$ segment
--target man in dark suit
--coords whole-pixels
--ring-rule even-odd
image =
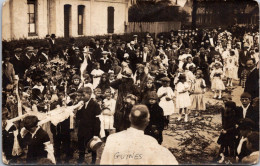
[[[38,119],[36,116],[28,116],[23,120],[24,124],[25,130],[21,129],[21,134],[18,134],[18,140],[21,147],[26,147],[28,144],[27,160],[26,158],[27,163],[35,164],[36,163],[41,159],[43,158],[47,158],[48,153],[45,149],[45,144],[50,141],[50,139],[47,133],[41,127],[37,125],[39,120]]]
[[[259,71],[255,66],[255,59],[251,58],[247,60],[246,65],[249,71],[249,73],[246,80],[245,85],[244,93],[245,92],[247,92],[251,94],[252,98],[253,99],[259,96]]]
[[[32,57],[34,53],[34,48],[32,46],[28,46],[27,48],[26,46],[25,53],[24,55],[23,53],[22,59],[21,57],[25,70],[28,69],[29,69],[30,65],[31,67],[32,61]]]
[[[49,46],[50,52],[50,56],[52,59],[56,50],[56,40],[55,42],[56,35],[55,34],[51,34],[49,41],[49,44],[50,48]]]
[[[94,59],[97,63],[100,59],[101,57],[102,59],[102,53],[104,50],[104,42],[100,42],[99,46],[97,46],[97,47],[93,53],[94,57]]]
[[[9,84],[13,84],[14,82],[15,77],[15,73],[13,65],[9,62],[10,60],[10,55],[8,51],[4,51],[6,52],[3,52],[4,62],[2,65],[2,87],[5,88]]]
[[[125,49],[125,42],[122,42],[120,46],[118,48],[116,52],[116,55],[117,57],[120,61],[121,63],[124,59]]]
[[[236,117],[238,121],[242,119],[248,118],[249,119],[250,119],[256,123],[260,121],[258,120],[259,116],[259,111],[255,111],[253,107],[252,108],[251,99],[251,95],[249,93],[245,92],[240,96],[240,100],[242,104],[242,106],[241,107],[237,107],[236,112]]]
[[[77,111],[76,116],[77,120],[79,120],[78,129],[78,140],[79,156],[78,163],[82,163],[84,161],[85,153],[85,149],[87,144],[91,139],[99,136],[100,130],[100,121],[98,117],[97,117],[101,112],[100,106],[99,106],[97,102],[90,98],[92,93],[92,92],[91,88],[87,87],[85,87],[81,89],[80,88],[79,93],[82,94],[82,99],[85,103],[81,109]],[[91,151],[92,153],[92,164],[95,164],[96,158],[97,155],[95,151]]]
[[[19,78],[23,78],[23,77],[25,70],[24,66],[22,62],[21,56],[22,52],[22,49],[20,48],[16,48],[14,51],[14,55],[12,59],[10,61],[13,65],[15,72],[19,77]]]
[[[107,73],[112,66],[112,62],[110,58],[108,58],[108,56],[109,52],[105,51],[102,52],[103,57],[99,60],[100,65],[100,69],[105,72]]]
[[[39,62],[48,62],[50,57],[49,56],[49,49],[46,45],[42,50],[38,57]]]
[[[249,51],[249,46],[246,42],[244,45],[244,49],[239,52],[239,65],[238,72],[238,76],[240,79],[241,81],[241,75],[242,71],[246,68],[246,64],[247,60],[251,58],[251,55]]]

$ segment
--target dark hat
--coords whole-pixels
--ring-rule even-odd
[[[236,103],[232,101],[229,101],[225,102],[225,107],[232,108],[234,110],[236,107]]]
[[[22,52],[22,49],[21,48],[17,48],[13,51],[16,52]]]
[[[56,35],[55,34],[51,34],[51,38],[56,38]]]
[[[148,93],[148,99],[152,99],[157,100],[158,98],[158,96],[156,92],[154,91],[152,91]]]
[[[45,37],[45,38],[49,38],[50,36],[48,33]]]
[[[83,87],[79,89],[78,92],[79,93],[83,93],[84,92],[91,95],[92,93],[92,89],[89,87]]]
[[[164,77],[160,79],[162,80],[160,81],[165,82],[170,82],[170,79],[168,77]]]
[[[33,115],[29,115],[31,116],[26,116],[23,120],[24,126],[26,129],[30,129],[37,126],[37,125],[39,121],[37,117]]]

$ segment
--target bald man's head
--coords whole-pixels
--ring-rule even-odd
[[[138,105],[135,105],[131,110],[130,116],[129,119],[130,117],[131,126],[137,128],[141,129],[145,129],[149,122],[150,116],[148,108],[144,105],[140,105],[142,104]]]

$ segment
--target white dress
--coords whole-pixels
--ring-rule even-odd
[[[182,82],[178,82],[176,86],[176,92],[177,90],[176,99],[176,108],[186,108],[191,106],[191,100],[189,94],[187,90],[189,90],[189,84],[187,82],[183,83]],[[180,93],[184,91],[187,91],[183,93]]]
[[[91,74],[93,77],[93,89],[95,89],[98,85],[100,81],[101,77],[101,76],[104,72],[102,70],[98,69],[99,70],[95,69],[93,70],[92,70]],[[94,76],[100,76],[98,77],[94,78]]]
[[[173,91],[170,87],[163,87],[163,86],[159,88],[157,92],[158,96],[160,96],[165,93],[167,93],[167,95],[161,98],[159,104],[159,106],[163,109],[164,115],[165,116],[172,115],[174,112],[174,107],[175,107],[172,99],[175,95]],[[166,98],[167,97],[171,98],[171,100],[167,101]]]
[[[222,80],[223,76],[223,72],[222,69],[218,68],[220,69],[213,69],[213,70],[210,75],[211,81],[211,89],[214,90],[225,90],[225,86]]]
[[[105,107],[109,108],[109,112],[110,112],[111,115],[104,115],[103,113],[103,117],[104,129],[114,129],[113,124],[114,126],[114,116],[116,104],[116,100],[112,99],[108,100],[109,99],[104,99],[103,102]],[[104,110],[107,111],[108,111],[108,110]]]
[[[238,73],[237,75],[238,69],[239,68],[235,65],[238,64],[238,61],[236,57],[234,56],[230,56],[226,58],[225,65],[225,75],[227,78],[238,79]]]

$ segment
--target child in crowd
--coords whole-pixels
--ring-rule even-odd
[[[92,70],[91,74],[93,78],[93,88],[95,89],[98,85],[100,81],[101,77],[104,72],[100,69],[100,64],[99,63],[95,63],[95,68],[96,69]]]
[[[146,100],[146,105],[148,108],[150,115],[150,120],[148,125],[145,130],[145,134],[149,135],[153,137],[157,140],[159,144],[161,144],[163,140],[162,132],[164,128],[164,122],[163,109],[159,106],[158,101],[158,97],[155,91],[151,91],[153,92],[148,92],[147,101]]]
[[[201,111],[205,111],[206,109],[206,105],[204,99],[204,95],[206,86],[205,81],[203,78],[202,70],[198,69],[200,70],[197,70],[195,76],[197,77],[192,85],[191,90],[191,96],[190,94],[191,101],[191,105],[190,110],[197,111],[195,110],[199,111],[198,113],[199,115]],[[196,112],[195,115],[197,115]]]
[[[235,150],[236,152],[235,145],[235,137],[238,133],[238,131],[236,127],[237,122],[236,113],[236,104],[232,101],[227,101],[225,104],[225,108],[223,109],[221,113],[222,119],[222,127],[221,134],[217,142],[221,145],[220,149],[219,154],[223,153],[225,157],[233,157],[235,160]]]
[[[105,137],[106,137],[110,134],[114,133],[115,132],[115,128],[113,127],[114,123],[114,117],[116,102],[116,100],[112,98],[111,90],[110,89],[106,89],[105,92],[105,99],[103,101],[103,106],[102,104],[103,109],[102,114],[102,122],[105,132]]]
[[[243,158],[242,159],[242,163],[245,164],[255,164],[259,163],[259,132],[253,132],[249,134],[248,134],[247,138],[247,142],[246,146],[247,148],[250,152],[251,153],[247,156]]]
[[[218,98],[221,99],[222,97],[222,91],[226,89],[225,88],[224,84],[222,80],[223,76],[223,70],[221,69],[222,65],[220,62],[215,62],[214,66],[213,64],[213,69],[210,75],[211,81],[211,88],[214,92],[214,97],[212,98],[216,99],[217,97],[217,92],[219,93]]]
[[[157,92],[159,100],[160,100],[159,105],[163,110],[165,119],[165,126],[167,129],[169,121],[169,116],[173,114],[174,113],[174,109],[175,105],[174,104],[173,99],[175,96],[174,92],[173,91],[169,85],[170,81],[171,80],[167,77],[163,77],[162,79],[161,77],[162,86],[159,88]]]
[[[156,89],[155,85],[153,81],[155,81],[151,78],[148,78],[148,80],[146,82],[144,89],[141,89],[141,95],[140,99],[141,103],[144,103],[142,104],[146,103],[148,94],[149,92],[156,91]]]
[[[176,108],[179,109],[179,114],[178,121],[180,121],[182,117],[182,114],[185,114],[185,118],[184,121],[187,122],[188,122],[188,107],[192,106],[191,105],[191,102],[189,94],[189,86],[187,82],[186,81],[186,76],[183,74],[182,73],[179,77],[178,82],[176,86],[176,93],[177,91],[176,98]]]

